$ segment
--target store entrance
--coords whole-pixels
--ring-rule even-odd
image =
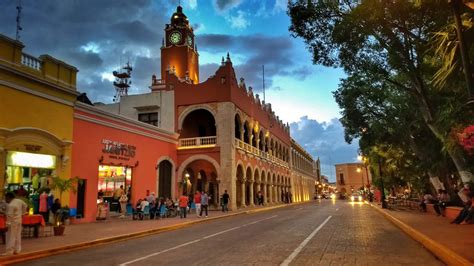
[[[50,155],[21,152],[8,152],[7,156],[6,165],[7,166],[6,173],[7,177],[5,187],[7,191],[13,191],[20,197],[26,197],[30,196],[36,192],[49,188],[49,181],[56,167],[56,156]]]
[[[119,166],[99,165],[98,190],[98,199],[110,203],[110,212],[118,212],[120,207],[118,200],[119,200],[121,194],[125,192],[130,202],[131,198],[132,172],[132,168],[129,167]]]

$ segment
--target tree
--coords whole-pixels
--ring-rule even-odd
[[[64,179],[58,176],[53,176],[52,179],[51,189],[60,191],[59,192],[59,198],[62,203],[62,196],[64,192],[72,191],[75,192],[77,191],[76,186],[79,181],[79,177],[68,178],[64,178]]]
[[[411,98],[416,102],[414,106],[423,123],[441,143],[449,155],[463,181],[468,182],[471,178],[465,155],[459,147],[451,144],[451,129],[457,125],[466,123],[465,117],[459,116],[460,112],[466,112],[464,104],[466,97],[466,90],[462,90],[460,85],[450,83],[451,88],[447,94],[434,87],[432,80],[437,69],[433,62],[436,58],[431,44],[433,33],[442,31],[451,17],[450,9],[446,1],[423,1],[418,5],[414,1],[394,0],[300,1],[288,3],[288,13],[292,19],[290,29],[294,37],[302,37],[313,56],[313,63],[343,68],[349,78],[365,75],[372,83],[368,86],[378,90],[379,83],[390,84],[397,93]]]

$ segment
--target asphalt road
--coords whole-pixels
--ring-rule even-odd
[[[443,265],[434,256],[388,221],[368,205],[360,204],[352,204],[346,201],[324,200],[320,202],[315,202],[246,215],[242,215],[203,223],[180,229],[142,238],[81,250],[28,262],[21,265],[189,265],[368,265]]]

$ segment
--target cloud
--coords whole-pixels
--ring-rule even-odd
[[[262,88],[262,65],[265,65],[265,76],[266,88],[272,88],[273,84],[273,78],[276,76],[296,76],[302,79],[311,74],[310,68],[300,67],[299,62],[293,61],[293,45],[290,38],[286,36],[266,36],[258,34],[250,35],[241,35],[237,36],[221,34],[204,34],[197,37],[198,47],[202,50],[214,54],[220,54],[224,55],[229,51],[232,59],[244,58],[242,60],[234,60],[234,67],[236,71],[237,78],[244,77],[246,81],[247,86],[252,86],[256,92],[260,92]],[[208,77],[200,75],[204,78]]]
[[[230,22],[231,28],[238,29],[244,29],[250,26],[250,21],[246,19],[247,13],[241,10],[238,10],[236,16],[228,15],[226,18],[227,21]]]
[[[243,0],[213,0],[213,4],[216,11],[220,12],[224,12],[234,8],[240,5],[242,1]]]
[[[151,75],[160,71],[160,49],[164,26],[168,21],[169,17],[156,15],[164,10],[171,15],[176,7],[174,3],[166,1],[138,0],[131,1],[127,0],[73,0],[69,1],[57,0],[40,1],[30,0],[22,0],[23,10],[21,40],[25,45],[25,52],[38,56],[42,54],[49,54],[78,68],[78,90],[88,93],[93,101],[112,101],[114,90],[112,83],[107,79],[103,79],[102,76],[115,70],[128,61],[135,67],[131,77],[133,82],[131,92],[139,92],[148,91]],[[16,0],[0,1],[0,33],[13,37],[15,34]]]
[[[197,5],[197,0],[189,0],[185,2],[187,3],[187,6],[191,9],[196,9]]]
[[[290,124],[290,128],[291,136],[315,158],[319,157],[321,161],[322,174],[329,176],[332,181],[335,181],[334,172],[334,165],[340,163],[346,163],[353,162],[357,155],[358,147],[358,140],[349,145],[344,141],[344,129],[339,120],[335,118],[328,122],[323,122],[321,123],[316,120],[304,116],[298,121]]]

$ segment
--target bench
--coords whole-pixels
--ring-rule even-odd
[[[462,207],[452,206],[448,206],[445,210],[445,217],[449,219],[454,220],[459,214],[463,208]],[[427,212],[434,214],[436,214],[436,212],[434,208],[434,204],[426,204],[427,206]]]

